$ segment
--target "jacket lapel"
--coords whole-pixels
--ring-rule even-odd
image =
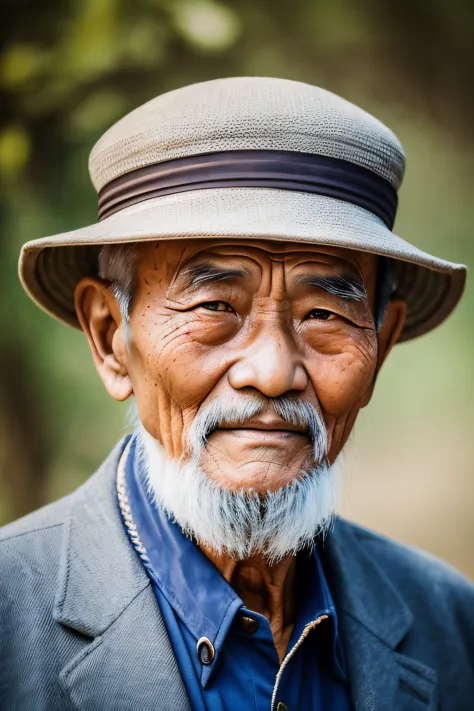
[[[53,615],[58,622],[88,638],[88,643],[79,655],[71,660],[61,671],[60,681],[64,694],[78,711],[131,711],[155,708],[165,711],[191,711],[168,636],[149,580],[125,533],[116,500],[115,485],[116,468],[123,448],[123,442],[113,452],[98,472],[73,497],[68,531],[65,536],[60,577]]]
[[[356,711],[435,711],[437,707],[437,678],[433,669],[397,651],[413,624],[413,616],[392,584],[372,559],[365,553],[363,544],[357,535],[357,529],[346,522],[339,520],[324,545],[322,553],[331,590],[335,600],[348,672],[351,697]]]

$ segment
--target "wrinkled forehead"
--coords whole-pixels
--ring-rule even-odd
[[[377,257],[371,254],[355,250],[303,243],[285,242],[268,240],[204,239],[187,239],[176,241],[162,241],[154,243],[146,243],[141,249],[139,260],[139,269],[144,271],[151,270],[160,272],[160,278],[169,283],[191,267],[208,262],[223,265],[240,261],[258,264],[262,268],[270,268],[275,263],[282,263],[290,269],[302,265],[331,273],[359,277],[370,292],[375,281],[377,269]]]

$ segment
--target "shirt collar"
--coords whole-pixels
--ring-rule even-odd
[[[140,458],[135,455],[136,441],[133,437],[126,467],[126,486],[133,519],[149,560],[148,572],[172,608],[196,640],[206,636],[214,646],[216,662],[237,611],[244,606],[242,601],[213,564],[194,542],[183,533],[180,526],[169,518],[165,511],[155,505],[147,489],[144,474],[140,469]],[[297,616],[290,646],[298,639],[307,624],[323,614],[330,617],[332,646],[336,671],[344,676],[338,641],[337,618],[334,603],[324,573],[316,546],[311,553],[307,551],[300,554],[297,569],[296,589],[299,593],[297,603]],[[201,682],[205,685],[215,664],[210,667],[203,667]]]

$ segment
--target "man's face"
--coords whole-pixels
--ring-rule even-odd
[[[117,349],[133,389],[141,421],[148,432],[160,441],[171,458],[189,457],[188,433],[199,411],[214,400],[256,395],[266,400],[285,396],[310,403],[321,415],[327,427],[329,463],[333,463],[347,439],[360,408],[370,400],[380,350],[373,316],[377,264],[375,256],[349,250],[272,242],[237,242],[228,240],[183,240],[174,242],[147,243],[141,247],[136,268],[136,289],[130,313],[127,347]],[[232,490],[252,488],[256,492],[276,491],[314,464],[312,447],[305,427],[291,426],[269,408],[247,422],[215,429],[209,436],[201,461],[202,470],[216,482]]]

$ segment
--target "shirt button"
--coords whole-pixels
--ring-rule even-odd
[[[202,664],[207,666],[211,664],[213,660],[215,655],[215,651],[213,646],[209,639],[205,637],[201,637],[198,641],[196,646],[196,650],[199,658]]]
[[[277,711],[289,711],[288,707],[282,702],[280,701],[277,706]]]
[[[240,619],[240,625],[241,631],[249,635],[254,635],[258,628],[258,621],[252,617],[246,616],[242,616]]]

